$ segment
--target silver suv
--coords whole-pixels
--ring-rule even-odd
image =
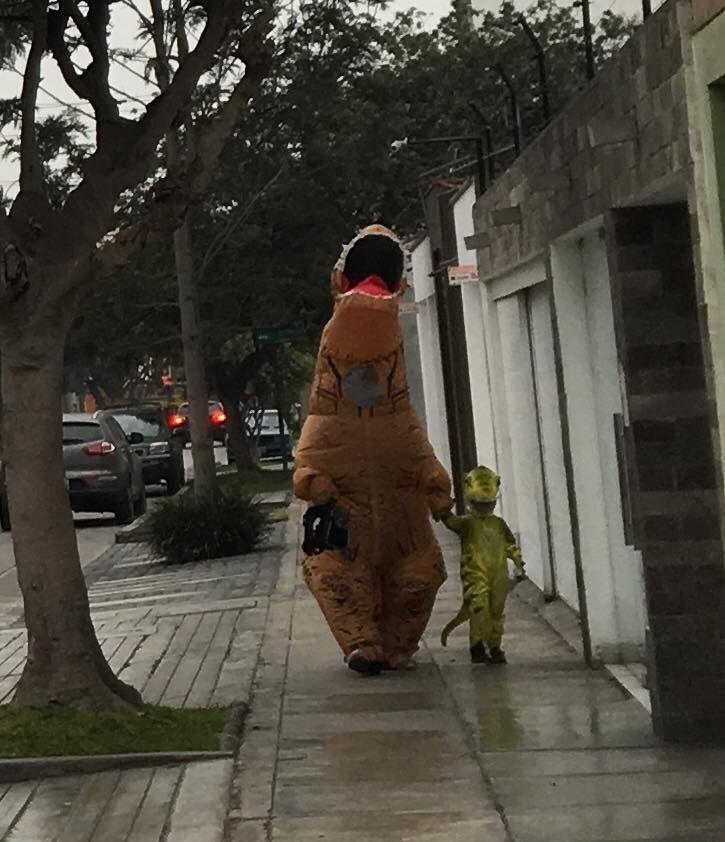
[[[101,412],[94,415],[69,414],[63,416],[63,451],[66,479],[71,507],[74,512],[112,512],[118,525],[127,525],[146,511],[146,495],[141,460],[131,451],[131,445],[140,444],[143,439],[137,440],[138,433],[127,437],[111,413]],[[0,525],[7,531],[10,527],[4,468],[0,488]]]

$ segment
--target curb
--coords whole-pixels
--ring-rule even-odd
[[[141,543],[145,543],[149,533],[145,529],[148,513],[143,515],[132,523],[118,530],[115,534],[114,544]]]
[[[192,763],[234,758],[231,751],[203,752],[192,752],[169,752],[79,756],[75,757],[21,758],[10,760],[0,760],[0,784],[13,783],[33,779],[95,773],[113,770],[123,770],[156,766],[183,765]]]
[[[239,701],[231,704],[228,709],[225,726],[220,736],[220,751],[231,756],[235,756],[241,744],[243,736],[245,721],[251,707],[248,702]]]
[[[150,533],[147,528],[147,521],[151,513],[150,510],[130,524],[118,530],[115,534],[114,544],[143,543],[148,543],[150,538]],[[165,500],[172,499],[182,496],[191,488],[190,484],[185,484],[173,498],[161,497]]]

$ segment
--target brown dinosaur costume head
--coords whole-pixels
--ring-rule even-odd
[[[407,265],[409,257],[396,235],[383,225],[375,224],[362,229],[354,239],[346,245],[332,271],[331,288],[335,301],[335,317],[328,327],[326,339],[331,351],[341,359],[359,362],[367,362],[388,356],[400,346],[402,339],[398,318],[398,300],[407,288]]]

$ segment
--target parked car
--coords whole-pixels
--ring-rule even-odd
[[[146,511],[146,495],[141,462],[131,448],[143,443],[140,434],[134,433],[127,437],[114,417],[109,412],[100,412],[95,415],[71,414],[63,415],[63,453],[66,481],[72,510],[76,512],[113,513],[119,526],[129,524]],[[7,500],[4,465],[0,477],[0,511],[2,529],[7,530],[11,527]]]
[[[113,407],[107,410],[115,419],[128,437],[136,433],[142,437],[142,442],[132,446],[133,452],[141,459],[144,481],[147,486],[164,483],[169,495],[176,494],[184,484],[185,476],[183,449],[184,445],[183,434],[171,425],[173,414],[168,413],[162,406],[155,404],[144,405]]]
[[[209,427],[214,441],[223,444],[226,439],[227,430],[226,432],[227,415],[222,404],[217,401],[209,401],[208,408]],[[178,411],[172,418],[172,424],[176,425],[178,429],[182,430],[186,443],[190,443],[189,414],[189,403],[184,403],[179,406]]]
[[[280,437],[278,414],[276,410],[264,410],[259,421],[253,414],[247,419],[248,436],[255,442],[260,459],[280,459],[284,458],[291,460],[294,454],[292,437],[287,424],[283,420],[283,435]],[[227,442],[227,455],[229,464],[234,463],[234,456]]]

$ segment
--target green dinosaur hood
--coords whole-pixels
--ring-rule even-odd
[[[482,503],[495,502],[498,497],[501,481],[499,476],[490,468],[483,466],[479,466],[468,473],[465,479],[465,491],[466,497],[470,502]]]

